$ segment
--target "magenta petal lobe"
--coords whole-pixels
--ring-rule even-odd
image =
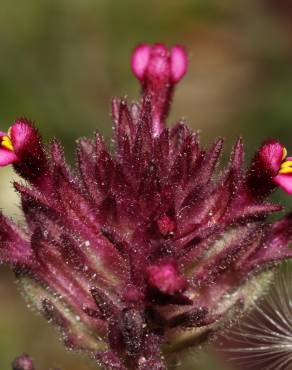
[[[18,161],[18,158],[15,152],[9,150],[5,148],[1,148],[0,146],[0,166],[6,166],[10,164],[14,163]]]
[[[290,174],[279,174],[273,179],[276,184],[278,185],[285,191],[289,194],[292,195],[292,173]]]
[[[188,62],[186,53],[183,47],[179,46],[176,46],[171,49],[171,75],[172,79],[174,82],[178,82],[184,75],[186,73],[187,69]]]
[[[137,47],[134,51],[132,55],[131,64],[132,70],[135,75],[138,79],[143,79],[145,72],[147,68],[148,64],[150,58],[151,48],[149,45],[143,44]]]

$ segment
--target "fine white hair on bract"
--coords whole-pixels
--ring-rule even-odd
[[[286,261],[280,268],[271,286],[264,299],[259,302],[255,302],[253,310],[246,315],[240,322],[225,332],[224,348],[222,350],[226,358],[231,362],[246,370],[253,370],[257,369],[266,370],[292,370],[292,264]]]

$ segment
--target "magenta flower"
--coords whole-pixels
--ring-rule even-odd
[[[217,330],[251,305],[253,297],[260,295],[271,278],[272,266],[277,262],[292,256],[292,251],[288,246],[292,238],[292,219],[291,214],[275,222],[266,221],[269,214],[281,210],[281,206],[267,202],[266,198],[278,185],[291,194],[291,161],[282,144],[274,140],[267,141],[258,151],[249,169],[243,170],[243,145],[240,139],[235,143],[228,166],[220,174],[216,170],[224,140],[218,139],[207,151],[199,145],[197,133],[191,131],[183,121],[170,128],[166,128],[166,120],[175,84],[183,77],[187,68],[187,57],[183,48],[177,46],[169,50],[163,45],[139,45],[132,55],[132,68],[142,85],[142,97],[140,102],[129,106],[124,99],[113,99],[112,109],[115,147],[111,153],[99,133],[92,139],[81,139],[78,144],[76,170],[72,171],[65,161],[59,141],[53,140],[49,148],[45,149],[37,131],[31,123],[22,119],[13,124],[8,134],[3,134],[0,152],[1,164],[12,163],[16,171],[27,181],[27,185],[15,184],[26,220],[26,227],[22,230],[2,214],[0,222],[0,260],[12,266],[25,296],[48,320],[58,326],[67,347],[86,352],[106,369],[166,369],[168,357],[191,346],[202,344]]]

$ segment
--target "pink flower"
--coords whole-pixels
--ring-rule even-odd
[[[174,85],[183,77],[186,72],[188,63],[186,53],[181,46],[176,46],[169,50],[162,44],[156,44],[152,46],[145,44],[140,44],[134,51],[132,55],[131,64],[133,72],[137,78],[141,81],[145,96],[151,101],[152,128],[154,136],[158,136],[163,129],[168,112]]]
[[[47,161],[42,143],[41,138],[37,130],[30,121],[23,118],[16,121],[9,129],[8,133],[0,133],[0,166],[5,166],[11,164],[13,164],[16,171],[27,180],[34,184],[38,183],[40,179],[44,180],[47,169]]]
[[[287,151],[285,147],[275,139],[270,139],[263,143],[259,149],[253,161],[248,177],[249,186],[252,190],[254,196],[266,198],[274,188],[278,185],[289,194],[292,194],[292,162],[290,157],[287,157]]]

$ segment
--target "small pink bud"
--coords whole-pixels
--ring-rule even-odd
[[[146,44],[139,45],[133,52],[131,60],[131,67],[134,74],[141,82],[143,91],[143,99],[151,99],[152,132],[154,136],[159,136],[165,125],[165,120],[167,116],[174,86],[183,76],[186,73],[188,61],[186,52],[182,46],[176,46],[171,49],[160,43],[151,46]]]
[[[15,359],[12,365],[12,369],[15,370],[34,370],[34,367],[32,359],[27,355],[25,354],[23,354],[21,355]]]
[[[147,268],[147,272],[148,280],[149,285],[157,289],[163,293],[171,295],[182,291],[185,289],[187,284],[185,279],[179,274],[177,266],[175,261],[170,260],[164,261],[155,265],[152,265]]]
[[[171,234],[175,231],[176,227],[174,220],[165,214],[164,213],[157,221],[157,225],[160,232],[163,236],[166,236]]]
[[[132,71],[139,80],[148,80],[155,84],[155,80],[166,80],[174,84],[177,82],[183,77],[187,70],[187,63],[188,65],[187,55],[183,47],[179,46],[175,46],[170,50],[163,44],[158,43],[152,46],[145,44],[138,45],[132,54],[131,63]]]

